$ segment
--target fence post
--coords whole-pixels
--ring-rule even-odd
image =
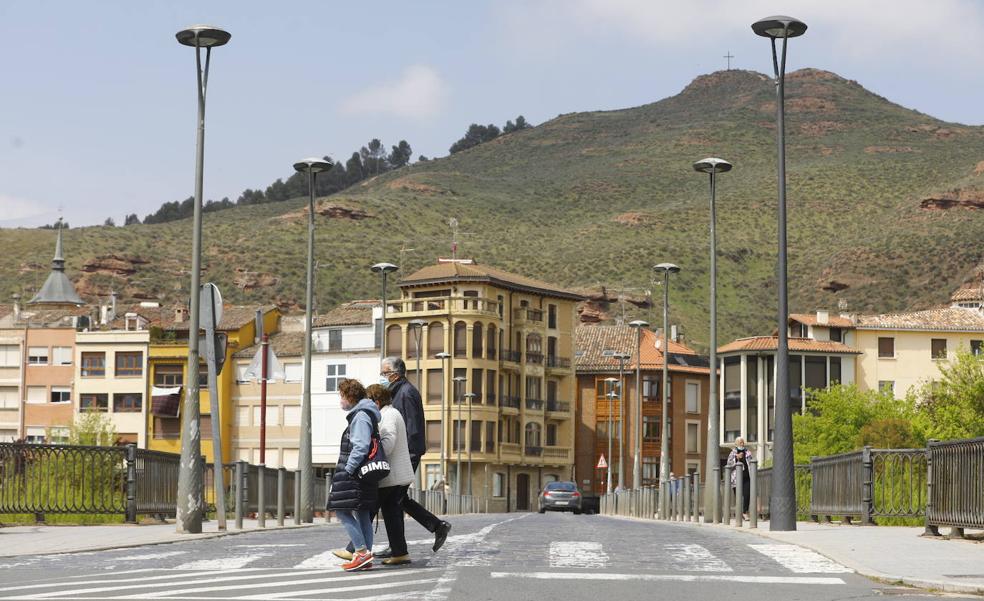
[[[700,495],[700,473],[699,470],[693,473],[693,494],[692,517],[692,521],[700,525],[700,504],[701,500]]]
[[[935,439],[930,439],[927,444],[926,453],[927,477],[927,490],[925,516],[924,536],[940,536],[938,525],[931,524],[931,515],[934,509],[933,500],[934,474],[931,447],[933,443],[938,441]]]
[[[136,523],[137,519],[136,486],[136,445],[131,443],[126,446],[126,452],[125,456],[126,462],[126,512],[125,521],[128,523]]]
[[[862,524],[866,525],[870,525],[874,523],[872,518],[873,508],[873,489],[874,479],[872,455],[870,446],[865,445],[862,452]]]
[[[265,482],[266,468],[264,463],[259,463],[257,472],[258,474],[257,480],[258,502],[257,519],[258,527],[265,528],[266,499],[265,498]]]
[[[246,489],[246,478],[245,461],[239,459],[235,465],[235,527],[240,530],[243,528],[243,520]]]
[[[207,492],[209,487],[206,480],[207,468],[207,463],[206,456],[203,454],[200,461],[201,477],[202,486],[200,499],[202,504],[203,511],[202,512],[202,521],[208,521],[207,512]]]
[[[691,518],[690,506],[691,500],[691,474],[684,475],[684,487],[683,512],[682,519],[689,522]]]
[[[722,506],[722,518],[721,522],[726,525],[730,525],[731,519],[730,511],[731,513],[732,499],[731,476],[734,466],[726,466],[724,472],[722,481],[718,484],[724,487],[722,498],[724,499]]]
[[[300,475],[300,470],[294,470],[294,500],[293,517],[295,525],[301,525],[301,520],[300,509],[301,505],[300,492],[301,488]],[[326,513],[326,522],[328,521]]]
[[[721,514],[719,504],[721,497],[718,493],[717,495],[710,495],[712,501],[711,514],[711,522],[717,524],[721,522],[720,518]],[[721,470],[719,465],[714,465],[711,479],[709,479],[705,488],[705,493],[707,488],[711,486],[716,486],[720,492],[721,478]],[[709,496],[705,494],[705,500]]]
[[[735,478],[736,484],[735,493],[735,527],[743,527],[744,491],[744,465],[740,462],[736,462],[735,469]]]
[[[757,461],[754,456],[748,460],[749,470],[749,495],[750,499],[749,508],[749,528],[757,528],[759,507],[757,493]]]
[[[285,512],[285,483],[286,469],[282,466],[277,469],[277,525],[280,527],[284,526]]]

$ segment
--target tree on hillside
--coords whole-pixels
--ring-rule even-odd
[[[453,154],[473,147],[477,145],[494,139],[499,136],[501,132],[497,126],[491,124],[484,126],[472,123],[469,127],[464,136],[453,144],[450,148],[450,153]]]
[[[345,164],[345,169],[347,176],[347,180],[350,185],[362,180],[367,176],[360,152],[353,152],[351,156]]]
[[[70,229],[69,223],[66,221],[59,221],[61,222],[56,222],[52,224],[46,224],[38,227],[38,229],[46,229],[48,230],[57,229],[60,227],[63,229]]]
[[[111,227],[115,227],[115,222],[113,218],[112,217],[108,217],[104,222],[103,226]]]
[[[141,223],[139,217],[135,214],[129,214],[125,216],[124,226],[127,226]]]
[[[506,134],[525,129],[531,128],[531,126],[521,114],[516,119],[515,124],[512,120],[507,121],[503,129],[503,134]]]
[[[418,162],[425,162],[430,160],[427,156],[423,155],[419,155],[418,160]]]
[[[397,169],[406,166],[410,161],[412,154],[412,150],[409,144],[405,140],[401,140],[398,145],[392,146],[392,149],[387,161],[391,169]]]

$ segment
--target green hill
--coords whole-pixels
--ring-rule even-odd
[[[324,200],[317,222],[317,302],[323,310],[344,299],[378,295],[378,281],[367,269],[374,261],[402,262],[406,273],[451,252],[450,217],[460,221],[459,255],[570,287],[638,290],[649,286],[650,265],[671,260],[683,268],[672,289],[673,312],[697,345],[707,341],[708,209],[706,177],[692,171],[691,162],[713,154],[733,162],[736,169],[718,179],[720,340],[771,330],[775,317],[776,196],[774,84],[762,74],[727,70],[698,78],[678,95],[634,109],[562,115],[535,128],[509,134],[446,158],[419,163],[372,179]],[[832,73],[808,69],[787,76],[787,126],[790,304],[792,310],[833,309],[845,298],[851,311],[903,309],[945,302],[950,291],[969,278],[984,253],[984,129],[941,121],[894,104]],[[274,301],[293,308],[303,299],[306,225],[302,198],[289,202],[239,207],[205,215],[205,278],[219,283],[227,299],[245,302]],[[106,294],[111,287],[130,297],[187,298],[191,220],[163,224],[81,228],[65,232],[69,276],[81,281],[82,295]],[[0,294],[29,293],[44,280],[53,247],[53,231],[1,230]]]

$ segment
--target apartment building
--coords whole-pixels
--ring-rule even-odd
[[[574,353],[575,304],[583,296],[554,285],[466,260],[439,261],[400,280],[400,298],[386,303],[385,354],[404,357],[411,381],[419,382],[425,409],[428,451],[421,461],[423,484],[430,489],[447,482],[451,489],[488,497],[493,511],[526,511],[535,507],[535,499],[545,482],[572,479],[573,472],[575,376],[571,361]],[[442,360],[437,354],[446,352],[451,356]]]

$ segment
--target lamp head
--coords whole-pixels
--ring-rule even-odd
[[[422,328],[426,323],[424,320],[420,319],[413,319],[408,322],[408,326],[409,325],[415,328]]]
[[[695,171],[706,173],[723,173],[731,170],[733,165],[724,159],[709,157],[694,163],[693,167]]]
[[[631,327],[636,328],[645,328],[649,327],[649,323],[643,320],[635,320],[627,324]]]
[[[395,271],[399,268],[395,265],[390,263],[378,263],[371,266],[371,271],[374,273],[380,273],[387,274]]]
[[[442,352],[435,354],[435,358],[437,358],[443,360],[451,357],[450,353],[445,352]]]
[[[308,158],[297,162],[293,166],[296,171],[304,173],[310,172],[317,173],[329,170],[333,167],[333,163],[327,160],[316,158]]]
[[[473,392],[469,392],[462,395],[465,397],[471,399],[477,396],[477,394]]]
[[[455,382],[464,382],[468,379],[467,378],[462,376],[458,376],[451,379]]]
[[[614,377],[608,377],[610,378],[606,378],[605,381],[611,383],[615,383],[619,382],[619,379]]]
[[[752,24],[752,28],[755,33],[760,36],[772,38],[788,38],[797,37],[803,35],[807,29],[807,25],[801,21],[792,17],[786,16],[778,15],[762,19]]]
[[[206,48],[221,46],[226,44],[231,37],[231,34],[219,28],[207,25],[195,25],[178,32],[175,37],[180,44],[193,47]]]
[[[661,263],[654,266],[653,269],[656,271],[667,273],[677,273],[681,270],[677,265],[670,263]]]

